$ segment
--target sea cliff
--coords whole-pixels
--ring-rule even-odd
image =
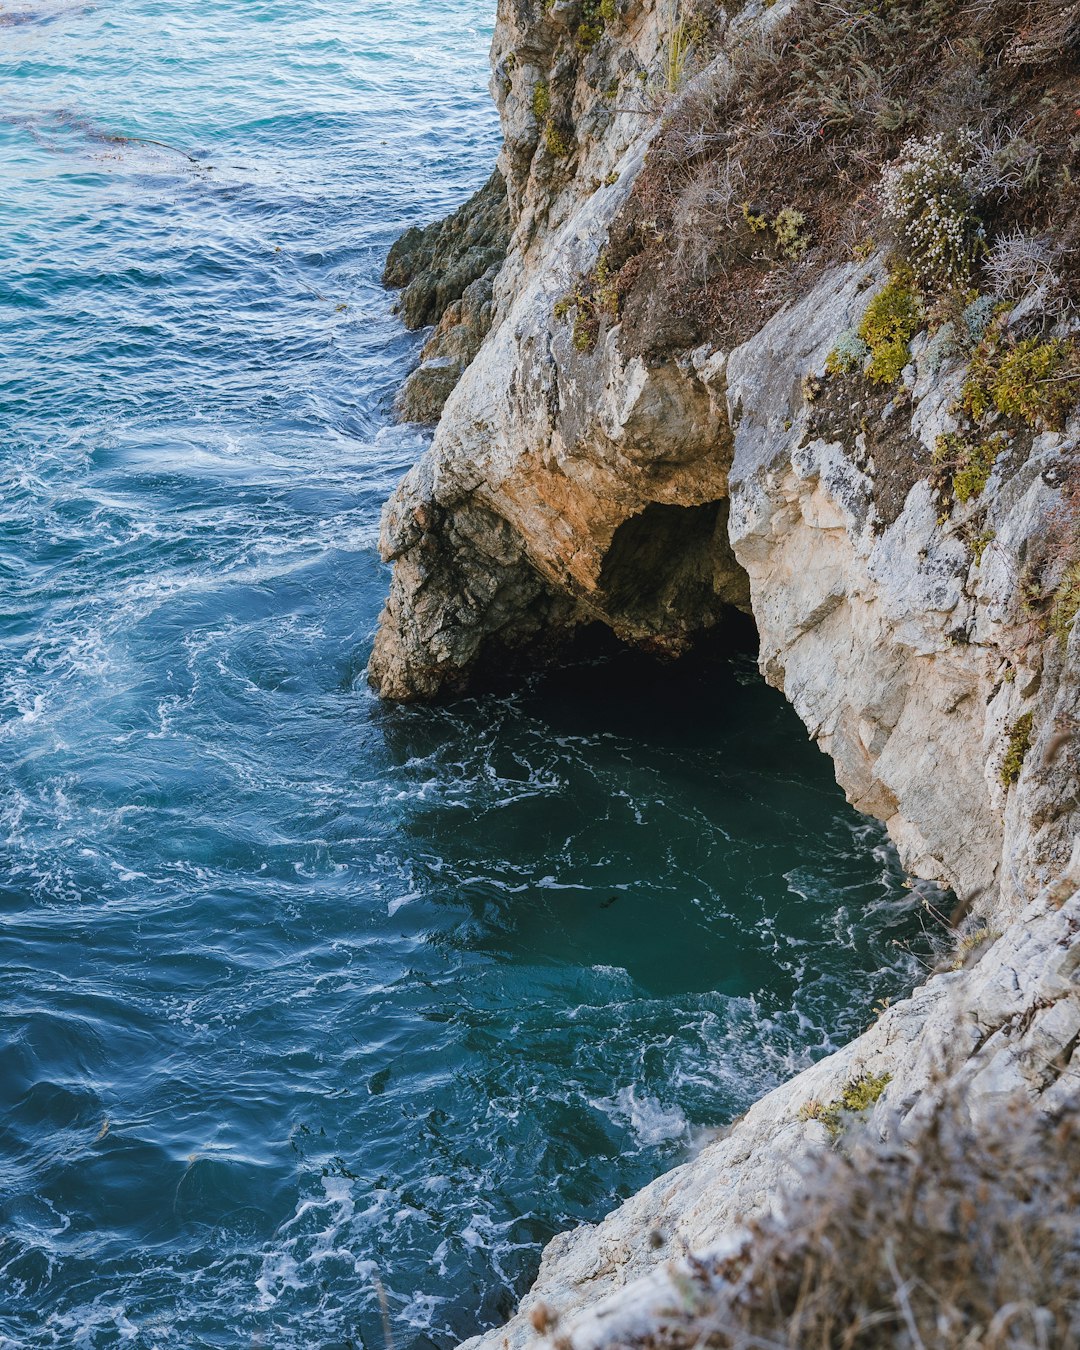
[[[672,1255],[716,1250],[803,1178],[806,1158],[835,1140],[835,1120],[859,1116],[878,1140],[910,1136],[946,1098],[976,1127],[1019,1098],[1051,1118],[1075,1107],[1075,1048],[1080,1038],[1080,856],[1074,850],[1080,804],[1080,636],[1080,373],[1077,203],[1080,5],[871,3],[846,12],[792,2],[674,6],[649,0],[500,0],[491,64],[505,140],[495,176],[449,230],[401,245],[388,273],[422,322],[439,322],[418,378],[438,395],[412,405],[441,418],[431,448],[386,506],[382,551],[395,570],[369,673],[387,699],[433,699],[553,659],[594,624],[628,643],[672,659],[740,613],[754,617],[763,676],[788,697],[855,806],[885,822],[909,872],[955,891],[956,956],[848,1047],[764,1098],[723,1137],[599,1224],[555,1239],[520,1313],[483,1343],[516,1345],[552,1326],[588,1345],[645,1335],[671,1291]],[[854,1110],[850,1085],[881,1085]]]

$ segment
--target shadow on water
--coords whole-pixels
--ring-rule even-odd
[[[63,18],[92,13],[95,6],[87,4],[61,4],[51,6],[47,5],[32,9],[0,11],[0,28],[36,25],[45,26]]]
[[[748,912],[791,944],[814,942],[817,916],[804,915],[799,869],[784,866],[803,853],[814,856],[813,887],[827,887],[832,871],[829,846],[836,850],[838,881],[849,861],[853,839],[881,840],[880,826],[840,810],[830,762],[809,742],[803,725],[781,695],[767,687],[754,666],[755,631],[747,620],[675,662],[661,662],[594,633],[561,667],[533,677],[517,690],[451,702],[438,709],[388,708],[375,717],[395,761],[434,774],[444,789],[410,811],[402,826],[419,854],[429,849],[460,875],[481,855],[516,858],[513,878],[476,874],[452,893],[453,905],[467,904],[475,926],[451,938],[506,959],[615,965],[657,996],[691,990],[745,997],[766,986],[790,999],[807,966],[776,967],[774,948],[741,950],[739,929]],[[895,859],[880,841],[873,850],[896,885],[901,879]],[[721,945],[726,959],[717,966],[700,946],[704,935]],[[466,814],[452,786],[476,785]]]

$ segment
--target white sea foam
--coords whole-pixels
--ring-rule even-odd
[[[678,1106],[664,1106],[657,1098],[646,1093],[640,1093],[636,1084],[619,1089],[612,1097],[591,1099],[591,1103],[618,1124],[629,1125],[640,1146],[650,1147],[687,1137],[688,1123],[685,1114]]]

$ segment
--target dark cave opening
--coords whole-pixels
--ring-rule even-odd
[[[749,610],[749,581],[731,552],[727,534],[728,502],[723,499],[692,506],[652,503],[617,527],[602,566],[598,585],[606,615],[617,632],[631,640],[652,638],[678,648],[696,635],[709,631],[727,619],[730,611]]]

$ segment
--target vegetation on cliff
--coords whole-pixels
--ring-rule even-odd
[[[1064,1350],[1080,1336],[1080,1143],[1075,1118],[1048,1121],[1019,1099],[992,1124],[973,1129],[955,1103],[938,1108],[906,1141],[883,1142],[866,1134],[847,1151],[837,1149],[809,1159],[803,1188],[782,1198],[775,1216],[752,1223],[748,1239],[733,1256],[692,1258],[676,1282],[681,1293],[639,1338],[623,1338],[627,1350],[830,1350],[878,1350],[882,1347],[952,1347],[985,1350]],[[572,1350],[574,1340],[555,1329],[555,1343]]]
[[[826,265],[865,255],[875,241],[888,240],[910,268],[921,291],[934,300],[987,282],[1004,294],[1034,268],[1038,283],[1060,308],[1080,300],[1080,279],[1072,253],[1080,242],[1080,211],[1074,184],[1080,172],[1078,22],[1072,8],[1044,0],[875,0],[850,7],[798,5],[775,27],[748,26],[722,59],[706,64],[725,38],[725,7],[698,2],[697,75],[670,105],[628,208],[613,232],[612,264],[618,264],[627,338],[643,350],[710,337],[731,343],[756,329],[781,302],[805,292]],[[761,226],[786,214],[800,218],[800,248],[783,247]]]
[[[838,334],[824,374],[841,379],[832,430],[848,441],[857,429],[841,430],[846,408],[866,398],[846,386],[863,380],[882,389],[861,425],[885,424],[892,399],[907,400],[914,376],[932,379],[950,363],[968,363],[968,375],[952,411],[955,430],[940,438],[932,461],[898,423],[874,438],[875,487],[882,524],[894,520],[915,481],[926,477],[939,495],[941,524],[962,534],[977,565],[993,538],[982,499],[995,471],[1006,478],[1027,460],[1038,433],[1062,429],[1080,401],[1080,192],[1080,9],[1043,0],[872,0],[847,8],[795,4],[778,23],[735,24],[727,6],[707,0],[684,0],[674,8],[669,46],[678,47],[678,79],[644,78],[637,98],[661,120],[643,169],[612,227],[599,269],[579,279],[556,314],[572,318],[575,348],[589,353],[606,327],[619,322],[621,351],[657,362],[704,341],[724,346],[743,341],[784,303],[796,301],[835,263],[866,263],[871,284],[877,255],[886,254],[889,274],[856,327]],[[1063,633],[1074,618],[1072,576],[1080,561],[1080,516],[1072,510],[1031,568],[1046,580],[1041,595],[1029,587],[1028,600],[1043,626]],[[822,387],[813,374],[803,383],[806,403],[816,402]],[[1064,466],[1062,482],[1080,481],[1080,461]],[[828,396],[815,419],[829,418]]]

